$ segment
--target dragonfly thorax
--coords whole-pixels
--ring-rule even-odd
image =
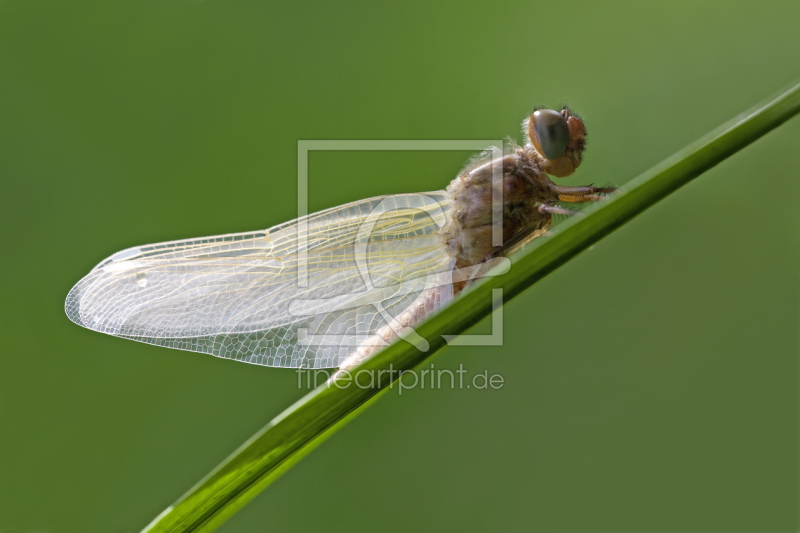
[[[521,147],[515,146],[513,152],[504,156],[500,161],[489,156],[476,161],[453,180],[447,189],[452,198],[454,208],[442,234],[447,243],[448,252],[457,259],[456,266],[463,267],[482,262],[502,247],[492,243],[493,219],[492,214],[493,198],[502,198],[502,237],[504,244],[523,232],[527,233],[545,230],[550,225],[552,218],[550,214],[540,211],[539,206],[554,204],[558,201],[558,194],[553,183],[542,169],[540,162],[541,158],[532,146]]]

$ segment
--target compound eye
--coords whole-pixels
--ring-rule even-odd
[[[569,129],[566,119],[562,114],[552,110],[546,109],[542,109],[534,112],[530,120],[529,133],[532,143],[538,152],[546,158],[550,160],[557,159],[563,155],[568,144],[569,140]]]

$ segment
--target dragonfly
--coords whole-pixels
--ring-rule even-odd
[[[400,337],[425,349],[426,342],[413,334],[413,326],[452,300],[489,267],[546,232],[555,216],[578,214],[566,205],[597,201],[614,191],[614,187],[561,186],[549,179],[570,176],[581,165],[587,132],[582,118],[566,106],[561,111],[539,107],[523,121],[523,145],[510,142],[500,153],[488,150],[469,162],[445,190],[375,197],[332,208],[263,230],[143,245],[117,252],[98,264],[70,290],[65,303],[66,315],[75,323],[92,330],[158,346],[193,351],[264,366],[304,369],[350,369]]]

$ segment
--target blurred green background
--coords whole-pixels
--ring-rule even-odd
[[[41,2],[0,1],[0,217],[3,227],[0,295],[0,532],[134,532],[140,529],[269,420],[301,396],[294,373],[149,346],[85,330],[69,322],[62,308],[68,290],[98,262],[114,252],[137,244],[270,227],[296,216],[297,139],[481,139],[519,136],[519,123],[535,104],[569,104],[585,115],[590,137],[585,163],[566,184],[623,183],[800,77],[796,2],[455,2],[270,4],[248,1]],[[445,348],[433,361],[440,367],[488,370],[506,377],[501,391],[417,390],[387,395],[285,475],[221,528],[223,532],[340,530],[359,531],[796,531],[798,527],[798,327],[800,316],[800,122],[797,118],[723,163],[561,268],[506,306],[504,347]],[[379,194],[433,190],[445,187],[470,154],[458,152],[422,153],[314,152],[310,160],[310,209],[316,210]]]

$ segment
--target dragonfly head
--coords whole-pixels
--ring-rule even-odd
[[[586,128],[581,118],[574,114],[568,107],[564,107],[560,112],[548,109],[536,109],[526,121],[526,133],[532,145],[541,158],[540,167],[548,174],[558,177],[565,177],[571,175],[581,163],[583,151],[585,147]]]

